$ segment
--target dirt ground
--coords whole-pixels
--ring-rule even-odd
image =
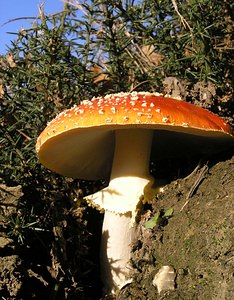
[[[187,174],[177,174],[170,184],[165,186],[163,192],[157,195],[152,203],[145,208],[137,228],[137,236],[133,246],[132,260],[133,270],[133,281],[123,289],[116,299],[121,300],[140,300],[173,299],[190,300],[194,299],[203,300],[229,300],[234,298],[234,221],[233,217],[234,185],[234,158],[233,153],[212,161],[193,165]],[[95,300],[100,299],[100,284],[92,293],[93,286],[89,285],[88,290],[84,287],[83,297],[51,296],[51,283],[46,270],[51,263],[48,259],[41,259],[38,264],[38,257],[40,250],[30,257],[20,252],[13,239],[9,238],[3,231],[0,240],[0,289],[1,299],[29,299],[21,295],[30,295],[30,299],[75,299]],[[160,268],[166,265],[172,266],[176,273],[174,291],[163,291],[159,294],[153,283],[154,277]],[[8,213],[12,213],[16,209],[14,202],[21,193],[21,187],[19,186],[0,196],[4,197],[5,205],[10,205],[11,209]],[[145,223],[158,213],[160,211],[160,218],[157,224],[152,228],[145,228]],[[165,212],[172,207],[174,211],[169,217],[165,217]],[[94,276],[99,283],[98,272]],[[68,256],[66,260],[72,260],[73,256]],[[2,215],[7,213],[1,210]]]
[[[177,299],[189,300],[193,299],[206,300],[210,299],[217,300],[227,300],[234,299],[234,171],[234,157],[221,161],[214,165],[204,164],[195,168],[193,172],[185,178],[176,180],[165,187],[163,192],[157,195],[151,210],[146,211],[142,217],[138,227],[138,237],[133,249],[133,254],[132,258],[135,271],[133,282],[124,289],[119,296],[118,300],[132,299],[136,300]],[[160,268],[166,265],[172,266],[176,272],[175,285],[175,291],[163,291],[159,294],[153,283],[153,278]],[[159,211],[165,212],[168,208],[173,208],[173,214],[168,218],[163,218],[163,212],[161,222],[151,229],[146,229],[143,225]]]

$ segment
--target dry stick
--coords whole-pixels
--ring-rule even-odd
[[[200,160],[198,164],[195,168],[189,175],[184,178],[184,180],[186,180],[192,176],[196,173],[197,173],[197,172],[201,166],[201,162]]]
[[[186,197],[186,201],[180,210],[180,213],[188,203],[190,199],[193,195],[195,191],[203,179],[204,179],[206,174],[208,170],[208,166],[206,164],[200,171],[200,172],[196,180],[192,186]]]
[[[177,0],[171,0],[174,8],[176,12],[180,18],[182,23],[185,29],[187,26],[191,33],[192,31],[192,29],[186,20],[181,14],[178,9],[178,7],[176,1]]]
[[[183,17],[179,11],[176,1],[177,0],[171,0],[174,8],[179,17],[180,18],[183,25],[186,30],[186,26],[188,28],[191,34],[192,41],[192,45],[194,49],[194,39],[193,30],[190,26],[186,19]]]
[[[30,137],[20,130],[18,129],[15,130],[23,136],[29,141],[31,140],[31,137]]]
[[[44,283],[44,286],[48,286],[49,284],[42,276],[36,273],[31,269],[28,269],[27,272],[29,276],[30,277],[38,279],[43,285]]]

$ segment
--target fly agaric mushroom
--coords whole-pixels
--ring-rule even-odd
[[[161,145],[159,139],[165,140],[164,136],[170,131],[176,139],[182,136],[183,147],[191,142],[193,148],[198,145],[197,152],[207,151],[203,141],[207,141],[208,149],[214,152],[234,145],[234,141],[231,127],[221,118],[206,110],[186,102],[164,97],[158,93],[138,92],[118,93],[83,101],[80,105],[64,111],[48,124],[37,140],[36,149],[40,162],[50,169],[60,174],[70,177],[89,180],[107,179],[110,185],[91,197],[93,201],[105,210],[101,248],[101,271],[106,293],[115,293],[129,282],[131,245],[136,209],[146,186],[150,186],[154,181],[149,171],[150,154],[155,145]],[[163,151],[174,148],[166,146]],[[185,137],[190,137],[187,142]]]

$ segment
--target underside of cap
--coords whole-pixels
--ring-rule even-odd
[[[91,180],[104,179],[108,179],[110,175],[115,143],[115,130],[134,129],[151,129],[155,130],[154,136],[153,149],[157,153],[158,149],[164,149],[160,154],[171,156],[179,155],[184,152],[207,153],[222,151],[234,145],[234,140],[231,127],[221,118],[206,110],[186,102],[160,96],[158,94],[142,93],[120,93],[97,98],[90,101],[84,101],[79,105],[63,112],[50,122],[46,128],[39,137],[37,143],[36,148],[40,162],[48,168],[60,174],[70,177]]]
[[[90,180],[105,179],[109,179],[114,152],[115,142],[114,130],[96,128],[95,129],[81,130],[75,129],[68,131],[48,140],[42,144],[38,153],[39,161],[48,168],[59,174],[74,178]],[[208,154],[223,151],[234,145],[234,140],[228,135],[224,135],[218,132],[213,132],[209,133],[205,132],[199,135],[199,131],[193,130],[194,134],[184,132],[175,131],[173,127],[173,131],[163,130],[155,130],[153,141],[152,155],[158,160],[172,157],[191,156],[197,154]],[[115,130],[122,130],[116,128]]]

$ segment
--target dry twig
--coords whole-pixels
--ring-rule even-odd
[[[204,179],[206,174],[207,174],[208,168],[207,164],[206,166],[205,164],[201,169],[197,178],[196,179],[194,183],[191,187],[186,197],[186,202],[185,202],[180,210],[180,213],[188,203],[193,195],[195,191],[199,185],[203,180]],[[197,170],[197,166],[196,169],[194,170]],[[194,171],[193,172],[194,174]]]

